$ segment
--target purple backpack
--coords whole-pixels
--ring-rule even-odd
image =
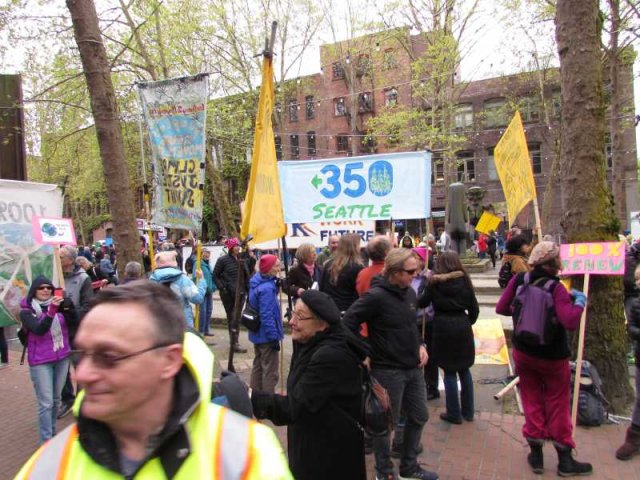
[[[556,284],[555,280],[542,278],[530,283],[530,273],[524,275],[524,283],[517,287],[516,294],[512,304],[512,315],[514,326],[513,336],[519,343],[530,346],[545,346],[550,344],[555,334],[557,321],[552,293]]]

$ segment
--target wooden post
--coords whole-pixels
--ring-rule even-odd
[[[536,229],[538,237],[538,243],[542,241],[542,233],[541,222],[538,203],[537,198],[534,198],[533,201],[534,213],[536,225]]]
[[[193,271],[195,279],[196,287],[199,280],[197,276],[197,271],[201,269],[201,256],[202,250],[201,243],[194,237],[193,239],[196,250],[196,261],[193,266]],[[196,332],[199,332],[199,317],[201,305],[196,303],[195,312],[194,325]]]
[[[571,417],[572,421],[574,436],[575,434],[575,429],[577,421],[577,411],[578,407],[579,391],[581,375],[585,332],[586,324],[587,306],[585,305],[580,321],[578,345],[578,349],[576,361],[576,370],[573,390],[572,413]],[[588,297],[590,274],[586,273],[584,277],[584,294]]]
[[[54,261],[55,271],[54,278],[57,277],[58,284],[59,288],[65,289],[65,284],[64,277],[61,264],[60,255],[60,245],[54,245]]]

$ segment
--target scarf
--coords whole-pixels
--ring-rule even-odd
[[[303,263],[304,266],[309,273],[310,277],[311,275],[312,280],[314,280],[313,276],[314,276],[315,265],[314,263],[310,264]]]
[[[53,352],[57,351],[64,347],[64,340],[62,331],[60,321],[57,314],[55,314],[50,329],[53,345]],[[38,317],[43,313],[43,307],[47,307],[52,303],[53,297],[43,302],[40,302],[34,298],[31,303],[31,306]]]

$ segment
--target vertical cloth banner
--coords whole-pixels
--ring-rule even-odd
[[[537,198],[536,189],[524,131],[520,114],[517,110],[515,115],[494,150],[494,159],[496,168],[504,193],[507,205],[509,225],[512,225],[520,211],[531,201]]]
[[[205,148],[206,107],[208,95],[208,77],[205,73],[195,76],[138,84],[141,101],[150,141],[153,173],[152,178],[152,223],[168,227],[201,232],[204,176]]]
[[[286,232],[282,203],[272,122],[272,111],[274,103],[274,88],[272,58],[268,54],[263,57],[262,80],[255,129],[251,170],[244,207],[241,231],[242,239],[252,234],[254,243],[260,243],[282,237]]]
[[[62,213],[62,192],[56,185],[6,180],[0,180],[0,255],[1,259],[0,264],[0,327],[11,325],[18,319],[20,310],[20,300],[26,296],[33,279],[39,275],[44,275],[50,279],[54,278],[53,246],[36,244],[32,229],[33,217],[60,217]]]

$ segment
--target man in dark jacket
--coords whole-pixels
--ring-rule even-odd
[[[241,248],[238,238],[230,238],[225,243],[228,253],[217,260],[213,272],[213,279],[218,289],[226,314],[230,339],[235,338],[235,342],[233,348],[236,353],[246,353],[247,349],[240,346],[237,340],[237,336],[235,331],[233,331],[235,321],[234,316],[234,311],[236,292],[238,288],[238,277],[241,263],[239,257]],[[249,275],[245,268],[244,281],[240,287],[241,303],[243,303],[248,287]]]
[[[636,268],[640,262],[640,243],[634,243],[629,248],[625,257],[625,274],[623,278],[624,294],[624,305],[627,322],[631,317],[631,307],[633,300],[640,295],[640,290],[636,285],[635,279],[634,277]]]
[[[370,359],[372,376],[387,390],[392,404],[393,421],[396,425],[402,405],[406,420],[399,472],[403,479],[434,480],[438,478],[437,474],[422,469],[417,462],[417,451],[424,425],[428,419],[426,403],[426,387],[421,369],[429,358],[416,323],[416,295],[410,284],[418,269],[418,262],[410,249],[394,249],[386,256],[383,276],[374,277],[370,290],[353,304],[344,316],[344,324],[356,334],[361,323],[368,322],[369,338],[372,353]],[[396,478],[390,453],[389,435],[373,439],[377,479],[391,480]]]

